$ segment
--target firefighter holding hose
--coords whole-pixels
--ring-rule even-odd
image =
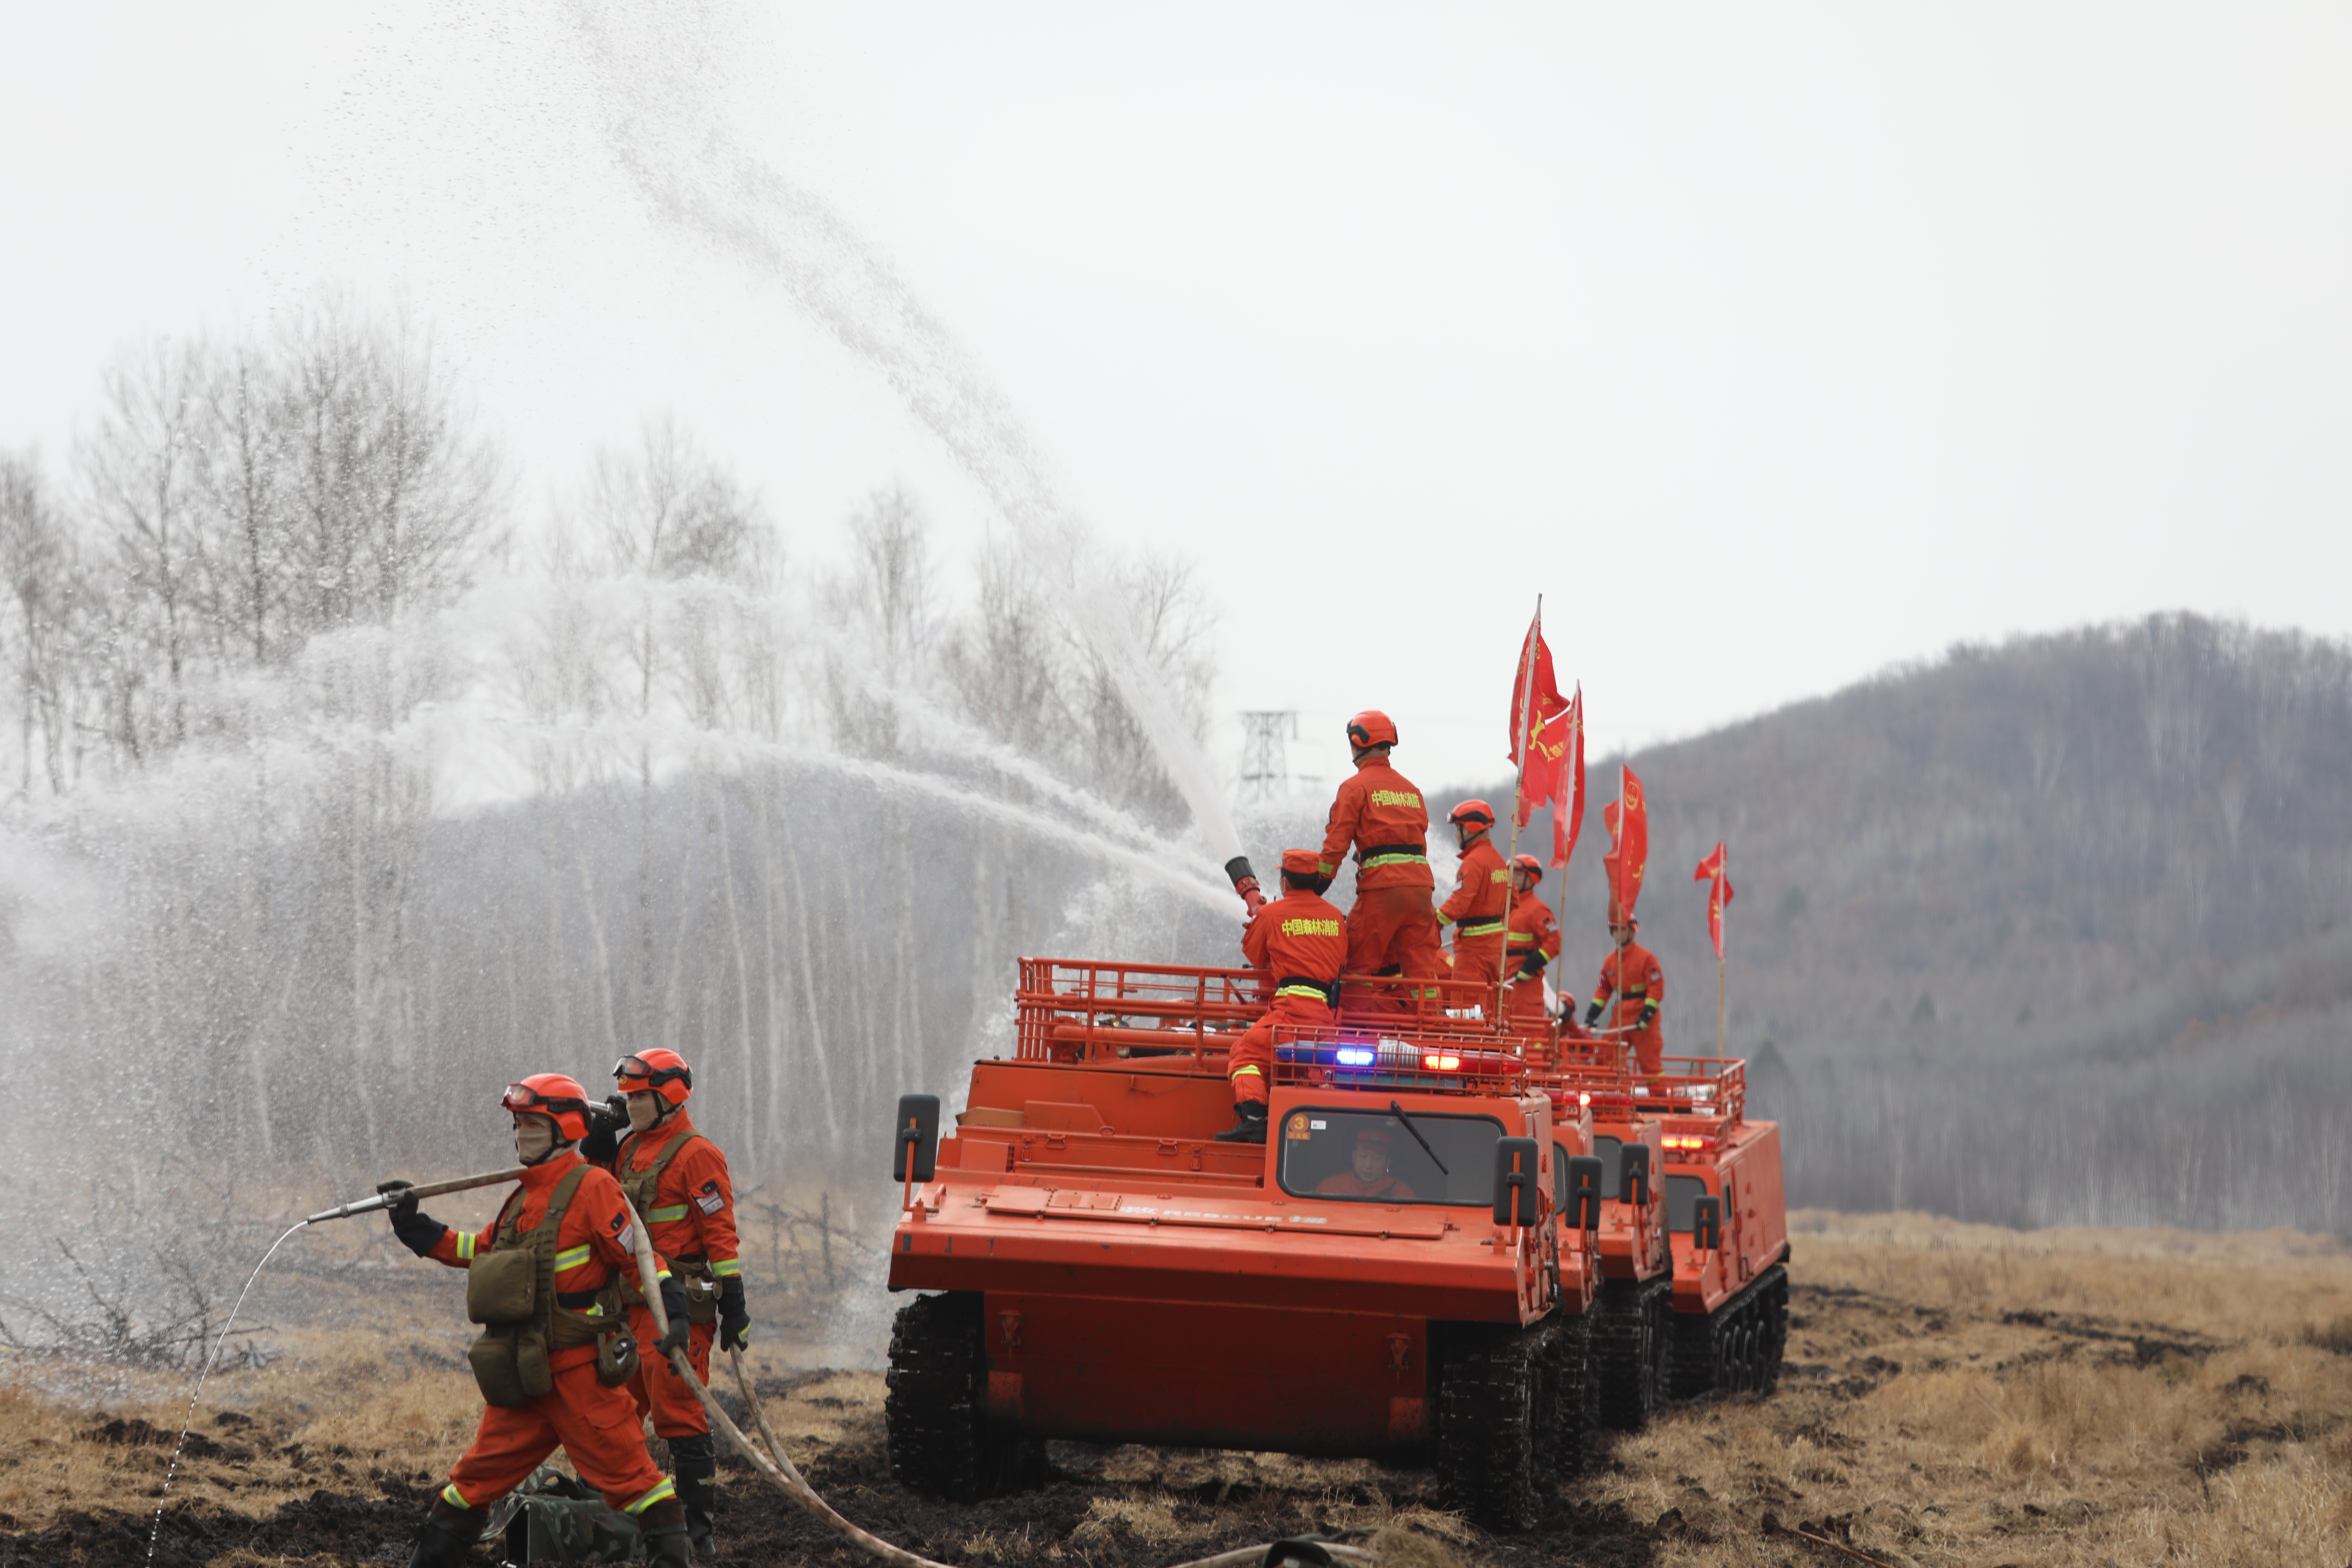
[[[1218,1141],[1255,1143],[1265,1142],[1270,1079],[1275,1061],[1275,1031],[1278,1026],[1323,1026],[1332,1024],[1339,978],[1349,950],[1349,938],[1341,912],[1319,895],[1325,881],[1315,850],[1285,849],[1279,864],[1284,897],[1261,906],[1245,931],[1242,945],[1249,964],[1275,975],[1275,989],[1267,1009],[1229,1050],[1229,1070],[1237,1120],[1234,1127],[1216,1135]]]
[[[1330,813],[1318,868],[1327,886],[1352,845],[1358,865],[1355,900],[1347,914],[1346,969],[1352,973],[1402,974],[1416,992],[1440,977],[1446,966],[1437,915],[1432,900],[1434,882],[1427,857],[1428,816],[1420,790],[1389,764],[1399,734],[1393,722],[1380,710],[1366,710],[1352,717],[1346,727],[1357,772],[1340,784]]]
[[[694,1126],[684,1107],[693,1089],[688,1065],[673,1050],[656,1048],[624,1058],[614,1067],[617,1109],[625,1112],[629,1131],[614,1141],[611,1131],[593,1135],[584,1148],[590,1158],[607,1163],[648,1227],[649,1243],[680,1281],[686,1302],[682,1321],[689,1324],[689,1362],[707,1384],[713,1339],[730,1350],[746,1348],[749,1329],[730,1173],[723,1152]],[[640,1417],[651,1414],[656,1434],[667,1443],[694,1552],[710,1555],[717,1500],[717,1455],[705,1408],[667,1357],[641,1364],[629,1388]],[[623,1281],[632,1330],[643,1340],[652,1337],[652,1317],[633,1280]]]
[[[577,1080],[562,1074],[537,1074],[508,1087],[500,1103],[512,1116],[516,1154],[526,1171],[495,1222],[476,1233],[459,1233],[422,1213],[406,1183],[383,1183],[393,1232],[416,1256],[468,1270],[467,1314],[486,1330],[467,1356],[487,1404],[476,1439],[457,1463],[420,1531],[409,1568],[455,1568],[484,1529],[486,1510],[526,1479],[560,1444],[579,1473],[614,1510],[636,1519],[652,1563],[679,1566],[690,1563],[686,1508],[646,1452],[635,1407],[623,1385],[634,1371],[635,1342],[628,1338],[617,1282],[636,1276],[631,1226],[619,1182],[583,1158],[577,1147],[588,1131],[589,1101]],[[687,1295],[665,1268],[658,1279],[671,1329],[656,1351],[663,1359],[688,1342]]]
[[[1612,903],[1609,911],[1609,930],[1617,949],[1605,958],[1585,1020],[1587,1029],[1596,1025],[1613,994],[1616,1002],[1612,1031],[1635,1054],[1643,1075],[1655,1079],[1662,1071],[1663,1042],[1658,1019],[1664,998],[1663,972],[1654,955],[1635,941],[1639,920]]]

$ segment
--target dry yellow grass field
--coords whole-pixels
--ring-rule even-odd
[[[1044,1491],[961,1510],[908,1498],[887,1479],[878,1374],[804,1371],[806,1347],[764,1348],[756,1359],[777,1427],[818,1484],[853,1518],[931,1554],[971,1563],[1164,1563],[1268,1535],[1317,1528],[1377,1529],[1394,1561],[1642,1563],[1693,1568],[1869,1561],[1898,1565],[2346,1564],[2352,1557],[2352,1257],[2333,1237],[2084,1230],[2019,1233],[1916,1216],[1797,1215],[1790,1370],[1777,1395],[1682,1407],[1616,1446],[1601,1469],[1565,1489],[1557,1521],[1534,1537],[1490,1538],[1436,1509],[1425,1471],[1360,1461],[1057,1445],[1061,1478]],[[277,1363],[217,1378],[196,1417],[203,1447],[182,1462],[162,1563],[340,1565],[394,1559],[424,1498],[470,1435],[478,1406],[457,1356],[465,1338],[454,1299],[392,1327],[322,1327],[281,1335]],[[146,1522],[187,1397],[184,1379],[142,1375],[100,1410],[57,1395],[58,1367],[20,1361],[0,1394],[0,1561],[95,1564],[142,1561]],[[742,1563],[860,1560],[732,1475],[721,1552]]]

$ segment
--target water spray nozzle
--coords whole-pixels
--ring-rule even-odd
[[[1235,856],[1223,868],[1244,903],[1248,912],[1254,917],[1266,901],[1247,856]]]

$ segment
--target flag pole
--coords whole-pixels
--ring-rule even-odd
[[[1727,901],[1720,901],[1720,889],[1727,884],[1727,846],[1722,851],[1715,884],[1710,889],[1710,900],[1717,900],[1716,914],[1718,962],[1718,1060],[1727,1056],[1726,975],[1727,963],[1725,943],[1727,940]]]
[[[1533,710],[1532,671],[1540,635],[1541,595],[1540,592],[1523,653],[1514,721],[1514,748],[1517,774],[1511,817],[1510,852],[1507,858],[1506,906],[1504,913],[1504,940],[1497,963],[1496,1016],[1496,1031],[1501,1034],[1507,1026],[1507,1011],[1502,992],[1507,984],[1511,903],[1515,900],[1515,862],[1524,794],[1525,760]]]

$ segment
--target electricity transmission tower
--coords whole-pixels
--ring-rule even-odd
[[[1244,802],[1283,798],[1288,791],[1286,740],[1297,737],[1297,714],[1294,710],[1242,711],[1244,738],[1241,773],[1241,797]]]

